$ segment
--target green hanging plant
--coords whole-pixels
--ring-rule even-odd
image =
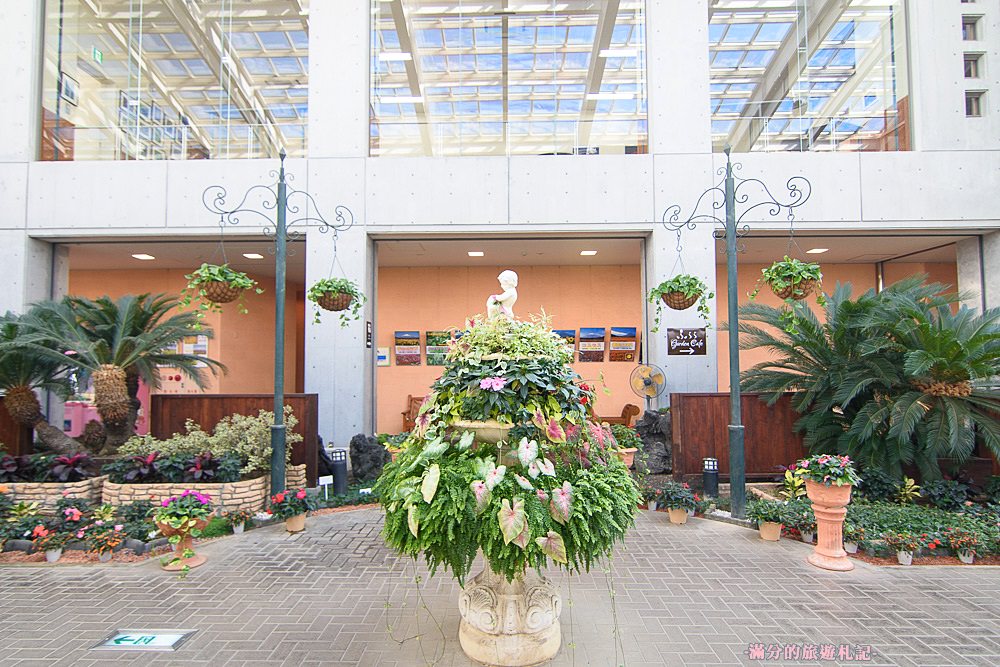
[[[221,304],[237,301],[238,311],[245,315],[248,311],[243,301],[244,290],[254,289],[257,294],[263,294],[263,289],[257,287],[257,282],[243,272],[234,270],[227,264],[218,265],[203,263],[200,268],[184,277],[189,281],[182,292],[181,307],[186,308],[196,301],[198,305],[197,317],[203,318],[206,312],[222,312]]]
[[[697,303],[697,311],[706,324],[710,328],[710,310],[708,304],[708,300],[715,297],[714,292],[710,292],[706,283],[698,277],[687,274],[681,274],[667,280],[650,290],[648,297],[648,302],[656,304],[656,313],[652,332],[657,332],[661,321],[662,308],[665,304],[675,310],[684,310]]]
[[[822,289],[822,274],[819,264],[803,262],[786,255],[783,260],[775,262],[762,270],[762,275],[749,295],[751,300],[755,299],[763,285],[769,286],[776,296],[784,300],[788,306],[782,313],[781,319],[785,332],[796,334],[799,320],[794,307],[795,302],[803,300],[815,291],[817,295],[817,304],[822,307],[826,305],[826,299]]]
[[[322,310],[338,312],[341,327],[345,327],[350,321],[359,319],[362,306],[366,302],[366,298],[356,283],[346,278],[326,278],[318,281],[310,287],[307,293],[307,298],[318,306],[315,311],[314,322],[320,323]]]

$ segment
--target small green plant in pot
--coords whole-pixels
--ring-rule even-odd
[[[345,278],[327,278],[318,281],[311,286],[307,293],[307,298],[319,307],[315,310],[314,323],[320,323],[322,310],[338,312],[341,326],[346,326],[350,321],[359,319],[361,309],[367,299],[360,290],[357,284]]]
[[[686,523],[689,511],[696,509],[696,502],[695,497],[688,484],[671,481],[667,481],[660,491],[658,503],[669,510],[671,523],[678,524]]]
[[[203,317],[206,312],[221,312],[221,304],[238,301],[238,311],[245,315],[248,311],[242,299],[245,290],[254,289],[258,295],[264,292],[257,286],[257,282],[244,273],[233,269],[227,264],[217,265],[203,263],[197,270],[184,276],[189,281],[182,293],[181,307],[188,307],[194,302],[198,302],[198,316]]]
[[[924,546],[925,542],[922,538],[905,531],[898,532],[888,532],[883,534],[882,538],[886,546],[897,554],[897,560],[900,565],[911,565],[913,554]]]
[[[656,313],[652,332],[658,331],[662,310],[664,304],[675,310],[684,310],[697,303],[697,310],[702,319],[710,326],[708,300],[715,296],[709,289],[706,283],[698,277],[687,274],[681,274],[663,282],[651,290],[648,295],[648,302],[656,304]]]
[[[790,258],[786,255],[783,260],[777,261],[762,270],[762,275],[755,287],[749,295],[751,299],[756,298],[762,286],[767,284],[780,299],[796,301],[804,299],[817,289],[821,287],[822,275],[819,264],[803,262],[799,260]],[[820,292],[818,303],[822,306],[825,302]]]
[[[749,501],[746,508],[746,519],[757,525],[762,539],[769,541],[779,541],[782,528],[787,519],[788,511],[785,503],[761,499]]]

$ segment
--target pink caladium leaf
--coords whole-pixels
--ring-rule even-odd
[[[600,425],[593,422],[587,422],[587,427],[591,437],[595,441],[602,447],[603,447],[605,443],[604,432]]]
[[[554,463],[550,460],[546,458],[544,459],[539,459],[537,462],[538,469],[540,470],[541,474],[548,476],[555,476]]]
[[[545,430],[547,424],[547,420],[541,410],[536,409],[532,417],[532,422],[537,428]]]
[[[543,489],[536,489],[536,495],[541,502],[544,503],[549,501],[549,496],[547,492]]]
[[[502,506],[498,513],[498,520],[505,544],[509,544],[517,538],[526,527],[526,519],[524,509],[524,500],[519,498],[514,499],[513,507],[508,499],[504,498],[502,501]]]
[[[540,473],[540,469],[538,463],[538,459],[530,463],[527,470],[528,474],[532,479],[536,479]]]
[[[566,442],[566,434],[563,428],[555,418],[550,419],[546,428],[546,435],[552,442],[561,443]]]
[[[553,490],[550,506],[550,513],[553,519],[559,523],[564,525],[569,518],[571,510],[572,496],[572,488],[569,482],[565,481],[562,487]]]
[[[525,490],[533,492],[534,488],[528,479],[522,476],[514,474],[515,479],[518,484]]]
[[[487,489],[491,491],[494,488],[502,481],[505,476],[506,470],[506,466],[501,465],[501,466],[492,468],[488,474],[487,474],[485,482]]]
[[[482,480],[477,480],[472,482],[470,486],[475,498],[475,513],[478,515],[484,511],[490,502],[490,491]]]
[[[553,531],[549,531],[545,537],[539,537],[535,539],[536,544],[540,547],[544,554],[557,562],[565,564],[568,562],[564,540],[560,534]]]
[[[533,440],[530,441],[526,438],[522,438],[518,446],[517,454],[520,462],[525,467],[529,466],[538,456],[538,443]]]
[[[528,525],[526,521],[525,522],[524,528],[512,542],[514,544],[521,548],[522,550],[526,548],[529,542],[530,538],[530,534]]]

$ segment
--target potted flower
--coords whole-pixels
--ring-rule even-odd
[[[819,264],[803,262],[799,260],[790,258],[786,255],[783,260],[775,262],[762,270],[762,276],[755,287],[749,295],[751,299],[755,299],[764,283],[768,285],[776,296],[787,301],[795,301],[804,299],[820,286],[822,279],[822,275]]]
[[[658,503],[661,492],[661,490],[651,486],[644,486],[641,491],[643,501],[645,501],[647,509],[650,511],[657,511]]]
[[[79,538],[82,532],[89,552],[97,554],[99,562],[106,563],[112,559],[114,549],[118,548],[124,541],[125,537],[122,524],[113,524],[102,519],[98,519],[77,534]]]
[[[965,564],[972,564],[977,552],[977,548],[981,546],[983,540],[980,532],[958,527],[946,527],[943,532],[943,536],[949,547],[958,557],[961,562]]]
[[[48,528],[44,525],[40,524],[35,527],[32,533],[34,547],[36,551],[41,551],[45,553],[46,562],[53,563],[58,561],[62,554],[63,549],[73,536],[71,533]]]
[[[859,546],[864,543],[865,537],[865,527],[848,521],[844,525],[843,531],[844,543],[844,549],[849,554],[855,554],[859,551]]]
[[[192,302],[198,301],[198,317],[203,317],[206,312],[221,312],[221,304],[239,300],[238,311],[244,314],[248,312],[241,298],[246,289],[254,289],[258,295],[264,292],[257,286],[257,282],[244,273],[233,269],[227,264],[218,265],[203,263],[200,268],[184,277],[189,281],[182,293],[181,307],[190,306]]]
[[[882,538],[884,542],[888,547],[896,552],[897,560],[900,565],[911,565],[914,552],[920,549],[923,545],[920,538],[908,532],[902,531],[900,532],[888,532],[883,534]]]
[[[643,443],[639,435],[634,428],[621,424],[612,424],[610,427],[611,434],[619,448],[620,456],[627,467],[631,468],[635,460],[635,455],[643,448]]]
[[[326,278],[318,281],[310,287],[307,293],[307,298],[319,306],[315,311],[314,322],[318,324],[321,320],[321,311],[325,310],[339,313],[341,327],[347,326],[350,321],[359,319],[361,308],[367,299],[356,283],[346,278]]]
[[[650,331],[657,332],[661,319],[662,308],[664,304],[675,310],[685,310],[697,302],[697,310],[702,319],[710,326],[710,311],[708,305],[708,300],[714,297],[714,293],[709,291],[707,284],[698,277],[687,274],[681,274],[663,282],[651,289],[648,295],[648,302],[656,304],[656,313],[653,327]]]
[[[679,525],[687,522],[689,510],[693,510],[696,505],[694,495],[687,483],[668,481],[662,487],[658,500],[659,504],[668,509],[671,523]]]
[[[254,514],[248,510],[244,509],[225,511],[224,518],[231,527],[234,534],[242,534],[247,523],[253,518]]]
[[[209,518],[213,511],[210,496],[188,489],[180,495],[163,500],[153,513],[153,520],[159,530],[174,547],[174,556],[163,559],[160,563],[164,570],[186,572],[190,569],[204,564],[206,557],[195,554],[193,547],[193,537],[197,537],[208,524]]]
[[[787,515],[787,509],[784,503],[764,499],[756,499],[748,503],[746,509],[746,516],[748,520],[757,525],[761,538],[768,541],[778,541]]]
[[[809,563],[821,568],[837,571],[849,571],[855,566],[846,556],[843,546],[843,525],[847,512],[846,507],[850,501],[852,488],[861,481],[849,457],[840,455],[820,454],[797,462],[788,467],[805,481],[806,493],[812,504],[818,531],[818,538],[815,550],[808,558]]]
[[[812,544],[816,529],[816,518],[814,513],[807,502],[803,501],[792,501],[788,502],[788,514],[787,522],[788,526],[798,530],[802,541],[808,544]]]
[[[315,500],[309,496],[305,490],[301,489],[281,491],[270,498],[270,512],[275,518],[285,521],[286,530],[290,533],[296,533],[305,530],[306,513],[310,510],[315,509]]]

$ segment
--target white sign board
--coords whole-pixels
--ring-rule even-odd
[[[134,650],[157,651],[175,651],[197,631],[195,630],[119,629],[104,639],[92,648],[96,650]]]
[[[318,486],[333,485],[333,475],[327,476],[322,476],[318,478]]]

